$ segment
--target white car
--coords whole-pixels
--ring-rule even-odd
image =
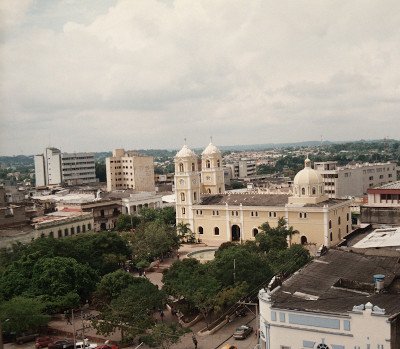
[[[99,345],[95,343],[90,343],[90,342],[85,340],[85,341],[76,342],[76,349],[93,349],[97,347]]]

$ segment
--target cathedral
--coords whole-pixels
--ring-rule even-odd
[[[310,159],[306,158],[304,168],[296,174],[293,184],[293,195],[276,194],[232,193],[225,192],[224,175],[222,164],[222,154],[216,146],[210,143],[201,154],[201,162],[195,153],[185,145],[174,157],[175,167],[176,223],[188,223],[196,238],[210,246],[217,246],[228,241],[238,241],[253,240],[258,233],[259,226],[268,221],[271,227],[276,226],[279,218],[284,218],[288,226],[292,226],[299,233],[292,236],[290,243],[313,244],[318,248],[323,245],[328,247],[338,244],[351,230],[350,200],[336,199],[329,199],[324,192],[324,184],[321,175],[312,168]]]

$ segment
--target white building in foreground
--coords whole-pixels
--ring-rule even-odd
[[[400,271],[399,257],[369,256],[357,253],[330,249],[325,255],[315,260],[275,288],[271,283],[267,290],[263,289],[259,292],[260,316],[260,348],[269,349],[400,349],[400,303],[399,299]]]

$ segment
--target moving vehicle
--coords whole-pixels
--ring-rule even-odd
[[[69,340],[64,339],[62,340],[58,340],[52,343],[49,343],[48,345],[48,349],[72,349],[74,348],[74,344],[73,342]]]
[[[233,335],[234,338],[237,339],[244,339],[248,337],[253,331],[253,328],[250,326],[246,325],[242,325],[237,328],[236,329]]]
[[[38,349],[46,347],[51,343],[53,342],[53,339],[50,337],[46,336],[44,337],[37,337],[35,343],[35,345],[36,349]]]

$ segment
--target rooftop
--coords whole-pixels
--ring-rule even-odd
[[[393,228],[387,228],[377,229],[352,246],[355,248],[369,248],[392,247],[400,247],[400,227],[395,227]]]
[[[400,181],[398,181],[394,182],[388,183],[378,187],[373,188],[375,189],[399,189],[400,191]]]
[[[289,195],[283,194],[267,194],[245,193],[241,194],[235,193],[233,194],[228,194],[206,195],[202,197],[201,205],[225,205],[238,206],[241,204],[244,206],[280,206],[284,207],[288,202]],[[339,199],[330,199],[323,202],[315,204],[306,204],[302,207],[322,207],[325,205],[332,206],[347,200]]]
[[[282,286],[272,293],[271,298],[274,308],[289,309],[316,312],[322,312],[342,314],[352,310],[354,306],[369,302],[385,310],[385,315],[392,315],[400,312],[399,291],[398,287],[400,272],[399,256],[394,257],[382,256],[372,256],[351,252],[331,249],[323,256],[315,260],[285,281]],[[374,286],[373,277],[376,273],[385,275],[384,285],[386,293],[374,293]]]

